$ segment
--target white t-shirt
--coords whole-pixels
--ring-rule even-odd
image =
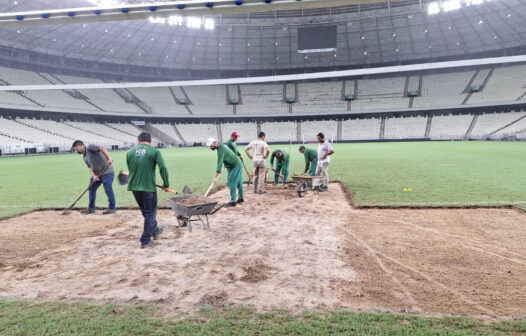
[[[257,139],[253,141],[245,148],[252,149],[253,149],[253,160],[255,161],[264,160],[265,150],[269,150],[269,146],[268,145],[265,141],[258,139]]]
[[[331,144],[326,140],[322,143],[319,143],[318,150],[318,163],[329,163],[330,161],[330,156],[328,156],[323,160],[322,161],[322,157],[326,154],[331,151],[333,151],[333,148]]]

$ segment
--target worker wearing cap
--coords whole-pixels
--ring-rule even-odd
[[[228,173],[227,182],[230,192],[230,202],[226,205],[231,206],[235,206],[244,202],[244,196],[242,172],[242,164],[240,159],[229,147],[224,144],[218,143],[214,138],[209,138],[207,141],[207,146],[212,150],[217,150],[217,158],[218,156],[216,171],[212,184],[216,184],[224,164]],[[236,202],[236,193],[238,193],[238,197]]]
[[[317,167],[318,157],[318,153],[313,149],[307,148],[304,146],[300,146],[299,149],[300,153],[304,154],[305,162],[305,167],[304,174],[307,174],[307,171],[309,176],[315,176],[316,171]]]
[[[138,136],[138,144],[132,148],[127,152],[127,164],[129,171],[129,179],[128,190],[133,192],[134,197],[141,210],[144,220],[144,227],[142,235],[140,239],[142,249],[153,245],[152,238],[156,240],[163,230],[158,227],[156,218],[157,210],[156,169],[158,165],[163,184],[163,188],[166,192],[169,186],[168,171],[165,165],[161,152],[157,149],[151,146],[151,134],[144,132]]]
[[[275,172],[274,183],[276,186],[279,182],[280,171],[284,172],[283,173],[283,185],[287,186],[287,180],[289,172],[290,161],[290,157],[288,153],[281,149],[277,149],[272,153],[270,161],[271,167],[275,166],[274,165],[274,159],[276,159],[276,165]]]
[[[241,154],[237,149],[237,145],[236,142],[239,137],[239,135],[236,131],[231,134],[231,138],[226,142],[226,146],[227,146],[242,160],[243,160]]]

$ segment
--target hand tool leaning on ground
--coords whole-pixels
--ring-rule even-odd
[[[76,204],[85,194],[97,181],[95,181],[93,180],[90,184],[75,201],[67,208],[63,210],[62,215],[64,215],[69,214],[71,210]],[[101,179],[100,178],[108,168],[110,166],[109,164],[104,167],[104,168],[97,176],[97,178]]]
[[[252,182],[253,182],[252,179],[251,175],[248,170],[243,160],[241,160],[241,161],[246,172],[249,180],[248,181],[248,185],[249,187]]]
[[[118,178],[119,184],[122,186],[126,185],[128,182],[129,172],[128,172],[121,170],[119,173]],[[164,191],[169,192],[174,194],[178,194],[178,192],[172,189],[168,188],[166,188],[158,184],[156,184],[156,188],[157,187],[164,190]]]
[[[284,182],[285,182],[284,176],[280,174],[279,175],[279,176],[283,183]],[[270,169],[276,173],[276,170],[273,168]]]

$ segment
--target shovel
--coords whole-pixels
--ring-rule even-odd
[[[76,204],[85,194],[97,181],[95,181],[93,180],[90,184],[75,201],[67,208],[63,210],[62,215],[66,215],[70,213],[71,210]],[[104,168],[97,176],[100,180],[100,178],[104,173],[110,165],[108,165],[104,167]]]
[[[122,187],[123,186],[129,183],[128,182],[129,172],[128,172],[122,170],[119,172],[118,179],[119,183]],[[163,190],[174,194],[178,194],[178,192],[172,189],[168,188],[166,188],[158,184],[155,186]]]

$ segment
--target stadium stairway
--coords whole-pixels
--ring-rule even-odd
[[[45,107],[44,105],[38,102],[30,97],[26,95],[25,95],[23,91],[11,91],[18,95],[40,107]],[[7,81],[6,81],[1,78],[0,79],[0,85],[12,85]]]
[[[173,138],[167,134],[161,131],[152,125],[150,124],[146,124],[143,126],[138,126],[136,125],[137,128],[141,129],[141,131],[145,131],[149,133],[154,137],[158,139],[162,143],[174,146],[178,145],[180,142]]]
[[[130,136],[136,137],[138,135],[130,133],[123,130],[119,129],[115,127],[114,127],[108,123],[104,123],[104,125],[114,130]]]
[[[493,131],[486,136],[490,137],[495,134],[509,127],[526,118],[526,115],[524,115],[509,123],[504,126],[497,129],[498,130]],[[519,131],[518,133],[520,133]]]
[[[472,131],[476,124],[478,119],[479,114],[475,114],[473,117],[472,121],[464,137],[465,139],[469,139],[470,136]]]
[[[7,134],[6,134],[2,132],[0,132],[0,135],[8,138],[14,139],[21,142],[26,143],[32,143],[32,142],[25,139],[21,138],[20,137]]]
[[[187,143],[180,132],[175,124],[173,124],[173,128],[175,132],[180,140],[182,144]]]

